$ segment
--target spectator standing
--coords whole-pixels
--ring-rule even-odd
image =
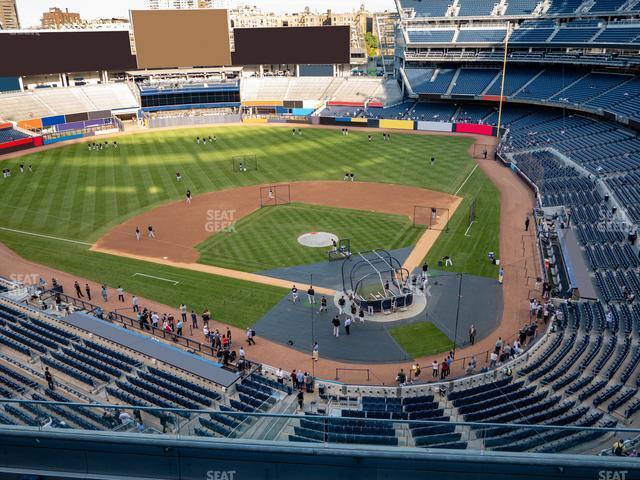
[[[448,364],[446,359],[444,359],[441,364],[440,377],[441,380],[444,380],[447,376],[447,374]]]
[[[176,333],[178,336],[182,336],[183,334],[183,329],[184,323],[182,319],[180,319],[177,324],[176,327]]]
[[[48,384],[48,388],[53,391],[55,388],[53,377],[49,369],[49,367],[45,367],[45,378]]]
[[[471,345],[474,345],[475,343],[475,339],[477,332],[477,330],[474,324],[472,324],[469,329],[469,341]]]
[[[255,334],[254,330],[253,330],[249,327],[248,329],[247,327],[246,336],[248,345],[255,345],[256,343],[254,339]]]
[[[490,354],[490,364],[489,368],[492,369],[496,367],[497,366],[498,356],[496,352],[495,351]]]
[[[133,295],[132,298],[132,303],[133,311],[136,312],[140,312],[139,301],[138,297],[135,295]]]
[[[472,356],[472,357],[469,362],[467,368],[467,374],[472,374],[474,373],[477,366],[477,361],[475,356]]]

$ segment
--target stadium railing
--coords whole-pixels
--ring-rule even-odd
[[[178,335],[147,323],[141,325],[139,321],[115,311],[109,312],[105,312],[98,306],[80,299],[62,293],[54,292],[52,290],[42,295],[41,299],[44,303],[59,294],[63,303],[71,305],[76,309],[81,312],[96,316],[106,321],[113,322],[123,325],[126,328],[130,328],[138,330],[162,339],[166,341],[170,341],[187,349],[213,358],[218,359],[217,351],[212,346],[201,343],[188,337]],[[245,359],[249,371],[259,367],[260,365]],[[187,325],[185,328],[191,330],[191,326]],[[233,361],[228,364],[234,366]]]
[[[178,440],[196,437],[226,438],[231,441],[245,437],[255,441],[266,440],[263,434],[276,441],[317,443],[319,447],[341,444],[364,445],[381,444],[400,447],[417,447],[515,452],[534,450],[540,453],[571,453],[583,455],[610,455],[613,442],[624,440],[626,453],[630,454],[640,447],[640,429],[618,426],[615,421],[600,420],[602,415],[580,413],[583,425],[529,424],[524,416],[521,423],[468,422],[437,418],[419,420],[371,418],[326,415],[308,411],[303,414],[273,413],[261,413],[257,411],[238,411],[231,408],[199,410],[148,407],[135,405],[64,402],[37,400],[2,399],[3,412],[30,412],[31,426],[18,424],[7,414],[3,414],[4,422],[0,429],[16,429],[34,432],[68,432],[74,430],[64,418],[77,425],[80,419],[89,419],[95,423],[92,435],[109,434],[113,432],[159,436],[166,435]],[[274,434],[273,422],[277,424],[278,433]],[[539,415],[545,415],[544,404]],[[566,417],[577,414],[570,412]],[[127,415],[119,418],[124,411]]]

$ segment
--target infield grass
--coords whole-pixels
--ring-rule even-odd
[[[235,226],[233,231],[217,233],[197,247],[201,255],[199,262],[212,265],[247,271],[257,271],[327,261],[328,247],[311,248],[299,244],[297,240],[300,235],[311,232],[327,232],[335,234],[339,238],[350,239],[352,252],[366,251],[378,248],[390,250],[414,245],[425,229],[415,225],[405,216],[301,204],[294,204],[261,209],[241,219]]]

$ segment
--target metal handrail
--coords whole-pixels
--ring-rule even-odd
[[[499,427],[504,428],[545,430],[554,431],[558,430],[574,432],[586,431],[597,432],[622,432],[640,435],[640,428],[635,428],[614,426],[610,427],[587,427],[568,425],[529,424],[482,422],[469,422],[434,420],[378,419],[357,418],[359,420],[377,423],[420,425],[428,426],[433,425],[448,425],[487,428]],[[68,407],[99,408],[117,410],[135,410],[151,412],[172,413],[205,414],[228,415],[234,417],[244,417],[248,416],[268,418],[281,418],[300,419],[301,415],[277,413],[237,412],[232,412],[208,409],[190,409],[147,407],[133,405],[67,402],[45,401],[10,399],[0,399],[0,403],[25,404]],[[312,420],[333,420],[340,419],[349,420],[349,417],[334,417],[326,415],[314,415]]]

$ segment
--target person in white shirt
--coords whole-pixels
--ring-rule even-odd
[[[284,382],[284,373],[282,369],[280,368],[279,367],[276,373],[277,381],[277,382],[281,384],[285,383]]]
[[[522,350],[520,342],[517,339],[514,341],[513,348],[515,355],[519,355],[521,354],[523,350]]]
[[[432,363],[432,377],[437,379],[438,377],[439,364],[437,360],[434,360]]]
[[[490,358],[490,368],[495,368],[497,365],[498,356],[496,352],[495,351],[491,353]]]
[[[349,335],[350,335],[350,327],[352,323],[352,321],[351,317],[348,316],[345,320],[344,322],[344,326],[346,334]]]
[[[613,315],[612,311],[608,311],[606,314],[605,319],[606,325],[606,329],[612,330],[613,324]]]
[[[118,417],[120,421],[123,425],[128,423],[131,422],[131,417],[126,411],[122,411],[119,415],[119,417]]]
[[[245,360],[245,356],[246,356],[245,352],[242,346],[239,349],[239,357],[241,360]]]

